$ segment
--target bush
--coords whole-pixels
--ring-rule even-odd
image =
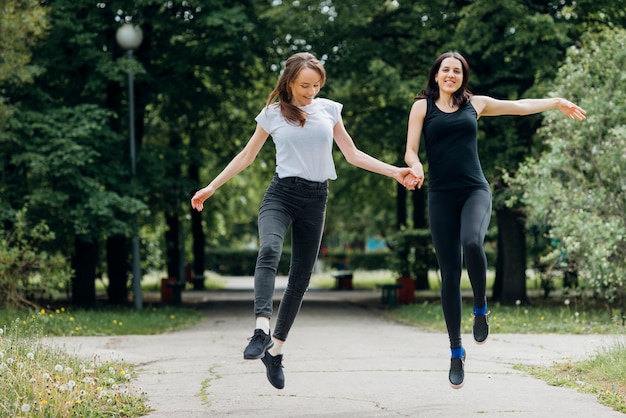
[[[206,268],[221,275],[230,276],[249,276],[254,274],[255,267],[258,251],[256,250],[243,250],[221,249],[209,249],[206,254]],[[277,274],[282,275],[288,274],[290,259],[290,252],[284,250],[279,264]]]
[[[368,253],[358,251],[360,252],[350,252],[348,259],[348,267],[352,270],[363,270],[367,271],[384,270],[389,270],[389,261],[388,263],[389,252],[374,252]]]
[[[49,298],[54,296],[69,282],[72,273],[66,259],[60,254],[52,254],[41,249],[41,244],[54,239],[54,235],[43,222],[30,229],[25,220],[26,210],[22,210],[16,215],[13,230],[4,233],[0,241],[0,307],[9,307],[13,308],[25,305],[35,305],[33,301],[34,297]]]
[[[412,229],[408,228],[400,231],[389,238],[389,245],[392,250],[388,257],[389,268],[397,273],[400,278],[412,278],[420,280],[427,280],[428,270],[438,268],[436,258],[432,248],[430,233],[428,229]]]

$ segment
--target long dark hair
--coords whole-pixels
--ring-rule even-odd
[[[319,73],[321,81],[320,89],[324,85],[326,78],[326,73],[324,68],[320,61],[312,54],[307,52],[301,52],[293,55],[287,59],[284,69],[275,87],[267,99],[266,106],[269,106],[277,97],[279,107],[282,115],[289,121],[304,127],[306,120],[306,112],[291,103],[291,94],[290,85],[297,77],[300,72],[303,68],[309,68],[313,69]]]
[[[453,58],[461,62],[463,78],[461,86],[452,96],[453,105],[460,107],[468,102],[473,94],[467,88],[470,73],[469,66],[465,58],[459,53],[455,51],[450,51],[442,54],[435,60],[433,65],[430,70],[426,88],[418,95],[414,97],[415,100],[429,98],[436,101],[439,97],[439,88],[435,80],[435,78],[441,66],[442,61],[448,58]]]

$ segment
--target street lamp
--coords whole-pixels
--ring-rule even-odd
[[[134,81],[132,66],[128,65],[128,92],[129,114],[129,132],[130,146],[131,168],[132,177],[135,178],[136,174],[136,154],[135,129]],[[116,33],[116,39],[119,45],[127,51],[128,59],[132,60],[134,50],[139,47],[143,39],[143,33],[139,27],[128,23],[126,23],[119,27]],[[133,279],[133,294],[134,304],[137,309],[142,309],[141,273],[140,260],[140,245],[138,232],[136,226],[132,242],[132,249],[133,263],[132,267]]]

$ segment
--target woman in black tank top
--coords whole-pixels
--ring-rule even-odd
[[[561,98],[506,100],[500,100],[485,96],[474,96],[468,89],[469,67],[464,57],[456,52],[447,52],[437,57],[430,71],[426,88],[416,97],[409,116],[405,161],[418,175],[418,188],[424,183],[424,171],[418,156],[420,139],[423,134],[429,169],[428,200],[430,230],[441,273],[442,282],[441,301],[451,347],[450,385],[455,389],[462,388],[464,381],[464,365],[466,353],[461,340],[461,302],[460,284],[463,260],[467,269],[473,292],[474,315],[473,336],[477,345],[486,342],[489,332],[486,287],[487,262],[483,246],[491,214],[491,192],[480,163],[477,146],[477,122],[480,117],[506,115],[529,115],[557,108],[571,119],[584,120],[586,111],[569,101]]]

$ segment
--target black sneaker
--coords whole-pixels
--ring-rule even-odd
[[[486,342],[489,335],[489,324],[488,319],[489,311],[484,315],[474,316],[473,332],[473,336],[476,344],[482,345]]]
[[[266,367],[266,374],[269,381],[275,388],[279,389],[283,389],[285,384],[284,377],[282,361],[283,356],[280,354],[274,357],[268,353],[270,352],[265,352],[265,355],[262,360]]]
[[[273,342],[271,336],[267,334],[261,329],[255,329],[253,336],[249,338],[249,344],[245,349],[243,355],[244,359],[259,359],[263,358],[266,351],[273,346]]]
[[[464,349],[463,354],[461,358],[451,358],[451,364],[449,374],[449,380],[450,384],[453,389],[459,389],[463,387],[464,383],[464,365],[466,354]]]

